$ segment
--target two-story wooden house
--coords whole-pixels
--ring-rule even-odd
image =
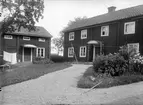
[[[136,51],[140,51],[141,54],[143,54],[143,5],[133,7],[124,9],[116,11],[116,7],[113,6],[108,8],[108,13],[94,17],[90,18],[77,22],[74,23],[68,27],[63,31],[64,33],[64,56],[65,60],[71,61],[76,59],[76,57],[78,61],[91,61],[99,54],[106,54],[113,53],[118,51],[120,46],[127,44],[129,49],[132,48],[136,48]]]
[[[12,33],[2,33],[0,39],[0,52],[3,57],[3,59],[10,62],[14,64],[15,63],[20,62],[31,61],[32,63],[33,58],[38,57],[46,58],[50,58],[51,37],[52,37],[50,33],[45,29],[42,27],[36,26],[36,30],[34,31],[28,31],[28,29],[21,28],[21,30],[20,31],[16,31]]]

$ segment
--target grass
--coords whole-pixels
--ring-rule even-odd
[[[100,80],[101,81],[103,82],[96,87],[97,88],[108,88],[110,87],[122,85],[129,84],[141,81],[143,81],[143,75],[142,75],[138,73],[128,73],[121,76],[111,77],[112,76],[108,76],[102,75],[104,76],[99,76],[99,74],[95,73],[94,74],[93,67],[89,67],[85,72],[81,78],[80,78],[78,82],[77,87],[82,88],[90,88],[97,84]],[[95,81],[92,81],[90,78],[90,76],[94,76],[95,77]]]
[[[41,64],[32,64],[28,66],[24,67],[16,68],[12,71],[8,72],[4,72],[2,73],[1,71],[0,75],[2,80],[2,88],[3,86],[7,86],[9,85],[18,83],[32,79],[38,78],[39,77],[45,74],[46,74],[56,71],[61,70],[67,68],[71,66],[71,64],[67,63],[54,63],[52,64],[45,64],[47,65]]]

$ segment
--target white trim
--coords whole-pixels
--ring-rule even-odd
[[[81,30],[81,39],[87,39],[87,29],[83,30]],[[84,37],[84,35],[85,35],[85,36]]]
[[[73,57],[74,55],[74,47],[69,47],[68,50],[68,57]],[[72,54],[70,55],[71,52],[69,51],[72,51]]]
[[[69,35],[69,41],[75,40],[74,39],[74,32],[70,32]]]
[[[41,42],[45,42],[45,38],[38,38],[38,41]]]
[[[80,57],[86,57],[86,46],[81,46],[80,48],[80,52],[78,53],[80,53]],[[81,51],[84,49],[85,49],[85,52]],[[82,55],[83,52],[85,55]]]
[[[127,34],[135,34],[135,21],[131,22],[128,22],[124,23],[124,32],[125,36]],[[127,25],[134,25],[133,28],[133,30],[129,30],[132,32],[127,32]]]
[[[4,39],[13,39],[13,36],[11,35],[4,35]]]
[[[105,36],[109,36],[109,26],[102,26],[101,29],[101,36]],[[105,32],[106,30],[105,35],[103,35],[103,30],[104,32],[103,28],[106,28]]]
[[[46,58],[45,57],[45,48],[43,47],[38,47],[36,51],[36,57]],[[40,49],[40,50],[39,54],[40,52],[40,56],[38,56],[38,49]],[[42,50],[43,48],[43,56],[41,56],[42,53],[41,54]]]
[[[127,44],[128,50],[129,53],[129,48],[131,45],[134,49],[136,45],[137,47],[137,52],[136,53],[140,52],[139,51],[139,43],[129,43]]]
[[[22,62],[24,62],[24,48],[23,46],[22,58]]]
[[[32,47],[31,50],[31,63],[32,61],[32,55],[33,57],[32,51]]]
[[[31,37],[24,36],[23,35],[23,40],[28,40],[29,42],[30,38]]]

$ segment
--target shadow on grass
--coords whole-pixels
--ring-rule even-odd
[[[20,67],[20,68],[13,69],[13,71],[6,72],[6,71],[2,73],[0,73],[2,84],[1,82],[2,86],[2,87],[7,86],[13,84],[19,83],[25,81],[38,78],[39,77],[49,73],[57,71],[62,70],[71,66],[71,64],[67,63],[55,63],[51,64],[32,64],[28,66],[24,67]]]

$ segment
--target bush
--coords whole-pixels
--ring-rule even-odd
[[[111,54],[104,56],[105,55],[98,56],[96,57],[93,63],[94,71],[98,73],[106,73],[108,75],[115,76],[119,76],[123,74],[123,73],[127,71],[127,63],[125,59],[121,56],[119,56],[121,55],[117,53],[115,54]]]
[[[51,55],[51,60],[54,62],[64,62],[64,60],[63,56],[56,55],[52,54],[54,55]]]
[[[46,58],[37,57],[33,59],[33,64],[46,64],[53,63],[50,59]]]

